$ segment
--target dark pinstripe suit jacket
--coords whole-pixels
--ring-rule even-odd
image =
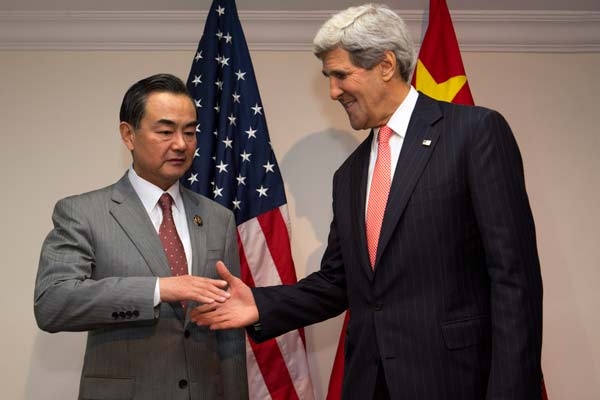
[[[350,320],[346,334],[343,398],[348,399],[372,399],[378,365],[382,363],[391,399],[540,399],[542,315],[542,287],[533,220],[525,188],[521,156],[511,130],[500,114],[488,109],[439,102],[420,94],[408,128],[393,180],[382,228],[374,273],[369,264],[365,231],[365,201],[371,134],[342,165],[333,178],[333,219],[321,269],[293,286],[253,289],[260,315],[261,330],[250,332],[257,340],[264,340],[294,328],[327,319],[350,307]]]

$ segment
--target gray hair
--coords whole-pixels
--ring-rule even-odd
[[[328,52],[339,47],[349,52],[352,64],[369,70],[383,60],[385,51],[391,51],[395,54],[402,79],[408,83],[416,61],[414,45],[404,20],[387,6],[378,4],[366,4],[361,6],[351,7],[332,16],[318,31],[313,41],[313,52],[320,60]]]

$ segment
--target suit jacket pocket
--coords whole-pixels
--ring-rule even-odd
[[[80,400],[128,400],[134,398],[134,378],[119,378],[93,377],[87,376],[89,377],[83,377],[80,390]]]
[[[490,319],[489,316],[480,316],[471,318],[454,321],[446,322],[442,324],[442,333],[447,349],[452,350],[469,347],[480,343],[484,341],[489,340],[491,331]]]

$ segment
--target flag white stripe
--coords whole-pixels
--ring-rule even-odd
[[[253,218],[238,226],[241,239],[248,266],[256,286],[263,286],[280,285],[282,282],[268,247],[266,238],[257,219]],[[305,349],[298,330],[280,336],[276,340],[299,398],[303,400],[310,400],[314,398],[314,392],[311,381]],[[286,227],[290,227],[285,220],[288,211],[285,209],[284,220]]]
[[[248,385],[249,394],[251,399],[271,399],[270,393],[265,382],[250,344],[246,335],[246,359],[247,363]]]

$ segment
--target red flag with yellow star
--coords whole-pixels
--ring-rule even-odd
[[[430,0],[428,27],[422,43],[412,82],[413,86],[419,91],[438,100],[469,105],[475,105],[467,80],[458,44],[449,11],[445,0]]]

